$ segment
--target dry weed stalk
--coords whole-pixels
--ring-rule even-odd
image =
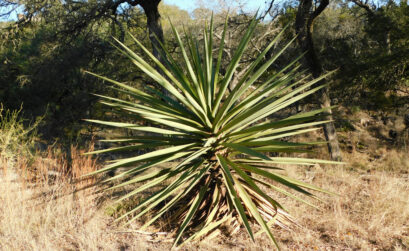
[[[92,142],[87,150],[80,150],[72,145],[71,150],[71,175],[73,180],[78,181],[74,184],[76,184],[77,189],[82,189],[82,188],[90,186],[96,182],[96,176],[89,176],[85,178],[81,177],[84,175],[96,171],[98,168],[97,164],[97,160],[95,157],[88,155],[82,155],[86,152],[90,151],[94,151],[94,143]]]

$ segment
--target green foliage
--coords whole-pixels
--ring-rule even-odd
[[[0,98],[6,107],[15,110],[24,104],[23,116],[30,120],[45,114],[44,123],[40,129],[44,136],[50,138],[63,135],[64,130],[68,127],[77,131],[78,122],[92,106],[92,99],[88,92],[102,90],[83,77],[79,67],[92,67],[90,60],[98,60],[98,55],[104,45],[98,45],[82,38],[72,38],[70,45],[54,39],[55,31],[52,26],[37,26],[35,30],[27,29],[17,44],[13,45],[11,40],[0,52],[0,94]]]
[[[176,27],[182,26],[187,24],[191,22],[192,20],[188,12],[179,8],[178,6],[172,5],[163,4],[163,2],[162,1],[159,5],[159,11],[161,15],[163,18],[162,22],[162,26],[164,31],[171,31],[171,26],[169,21],[168,18],[172,18],[172,24]]]
[[[96,98],[89,93],[102,93],[108,95],[116,95],[111,89],[97,83],[95,79],[81,73],[81,69],[85,68],[97,72],[104,72],[119,80],[127,79],[130,85],[136,86],[145,81],[138,70],[129,73],[130,62],[119,59],[117,51],[106,41],[110,36],[121,37],[122,28],[130,31],[139,38],[147,40],[146,31],[146,18],[141,9],[129,6],[116,16],[114,20],[108,16],[102,16],[87,22],[88,16],[83,13],[93,13],[93,9],[98,7],[98,3],[94,1],[80,3],[69,3],[64,7],[71,8],[73,4],[78,7],[69,12],[65,11],[61,3],[54,2],[41,9],[41,3],[33,3],[29,6],[23,6],[31,9],[27,16],[33,11],[37,11],[29,24],[21,25],[17,30],[9,31],[12,27],[16,26],[18,22],[0,22],[1,33],[0,46],[0,101],[11,110],[19,109],[23,103],[24,110],[21,115],[26,119],[31,120],[45,114],[44,121],[38,129],[43,138],[50,141],[57,139],[61,143],[70,144],[74,141],[81,140],[80,135],[88,134],[95,130],[81,120],[89,114],[100,114],[99,106],[95,106]],[[190,18],[187,12],[181,10],[174,6],[160,5],[162,16],[177,17],[178,23],[187,22]],[[124,42],[130,43],[129,38],[124,36]],[[165,29],[172,30],[164,22]],[[27,2],[23,0],[17,2],[23,4]]]
[[[41,118],[31,125],[27,126],[25,125],[23,120],[20,115],[21,109],[12,111],[8,109],[4,109],[3,104],[0,104],[0,157],[10,160],[11,159],[18,154],[20,157],[23,156],[30,159],[33,155],[34,147],[34,141],[37,135],[36,132],[37,125],[41,122]]]
[[[119,92],[127,94],[130,99],[121,99],[100,95],[104,104],[120,117],[127,116],[128,122],[88,120],[95,123],[140,132],[133,137],[106,140],[126,145],[88,153],[92,154],[143,149],[154,149],[143,154],[115,160],[91,175],[123,169],[113,177],[107,178],[105,182],[120,181],[113,189],[136,184],[135,188],[116,202],[122,201],[147,191],[156,191],[143,199],[132,209],[119,218],[132,221],[154,210],[153,218],[145,222],[143,229],[168,213],[172,227],[177,227],[174,245],[187,241],[200,239],[227,224],[244,226],[253,240],[254,234],[251,223],[257,223],[272,241],[276,243],[270,229],[273,224],[283,225],[291,223],[291,218],[277,201],[266,193],[262,187],[267,186],[289,197],[308,203],[282,187],[288,188],[305,195],[314,197],[309,191],[326,192],[321,189],[283,175],[278,165],[287,164],[312,165],[318,163],[335,163],[323,160],[287,157],[270,157],[267,153],[281,153],[308,152],[312,143],[294,143],[282,141],[286,137],[320,129],[316,127],[328,121],[319,121],[323,109],[299,114],[280,120],[270,120],[269,116],[289,106],[322,88],[312,86],[325,76],[306,83],[296,80],[298,76],[296,62],[268,78],[259,85],[254,85],[283,51],[265,61],[262,60],[279,39],[283,31],[257,56],[233,90],[227,88],[257,25],[257,21],[253,19],[243,36],[224,74],[220,70],[227,25],[225,25],[217,57],[213,59],[213,19],[205,29],[201,43],[187,32],[184,42],[176,29],[172,26],[184,63],[175,62],[169,52],[164,48],[167,58],[166,66],[161,63],[134,37],[134,41],[155,66],[152,66],[139,55],[117,40],[120,50],[141,70],[166,90],[170,96],[155,89],[141,90],[102,76],[90,73],[117,87]],[[163,163],[178,161],[176,165],[162,167]],[[245,93],[251,87],[255,88],[250,94]]]
[[[339,2],[335,2],[320,15],[314,28],[314,40],[324,67],[328,70],[339,68],[338,74],[334,76],[337,80],[334,89],[337,93],[333,95],[341,98],[348,106],[353,100],[355,105],[359,105],[368,109],[384,109],[384,105],[391,107],[399,107],[403,101],[397,100],[397,104],[384,101],[380,102],[378,98],[368,98],[368,93],[395,92],[399,90],[406,92],[409,75],[409,31],[409,8],[406,1],[396,2],[391,1],[366,10],[360,7]],[[380,94],[375,94],[380,97]]]

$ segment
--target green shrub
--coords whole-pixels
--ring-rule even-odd
[[[177,228],[174,245],[187,241],[199,239],[226,225],[244,226],[251,238],[255,236],[250,224],[257,223],[273,242],[277,244],[269,228],[274,224],[282,225],[290,224],[291,218],[277,201],[266,193],[263,188],[268,187],[294,199],[308,203],[284,188],[289,188],[304,195],[313,196],[308,190],[325,192],[319,188],[283,175],[279,166],[285,164],[313,165],[317,163],[335,163],[330,161],[288,157],[269,157],[268,153],[287,153],[308,152],[312,143],[296,143],[281,141],[286,137],[314,131],[328,121],[319,121],[325,109],[302,113],[280,120],[269,120],[270,115],[289,106],[324,87],[310,87],[326,76],[305,83],[305,78],[297,80],[300,75],[296,60],[279,72],[268,76],[259,84],[260,78],[294,40],[290,41],[277,55],[265,59],[266,54],[280,38],[283,32],[264,49],[232,90],[228,92],[228,87],[258,22],[253,20],[238,46],[233,58],[222,76],[220,71],[226,28],[225,24],[217,58],[213,60],[213,22],[205,29],[201,43],[187,33],[185,43],[175,28],[172,28],[183,57],[183,66],[174,60],[167,50],[163,48],[167,61],[164,66],[134,37],[135,42],[156,66],[151,66],[148,62],[117,40],[119,48],[133,63],[161,86],[162,90],[148,89],[144,91],[102,76],[89,73],[117,86],[119,92],[129,95],[131,101],[103,96],[101,102],[109,107],[120,116],[128,118],[128,123],[108,121],[88,120],[99,124],[132,130],[140,133],[130,138],[109,139],[104,141],[126,144],[124,146],[91,152],[90,154],[124,151],[135,151],[139,149],[155,149],[143,154],[128,158],[118,159],[92,174],[108,172],[121,168],[119,174],[104,181],[121,181],[111,189],[137,184],[131,192],[120,198],[117,202],[151,191],[150,195],[143,197],[137,205],[119,218],[132,221],[152,211],[154,216],[141,227],[145,228],[166,214],[172,227]],[[160,164],[177,161],[176,165],[164,167]],[[149,122],[149,125],[140,125],[137,121]],[[255,87],[251,93],[247,92],[250,86]]]
[[[2,158],[11,159],[17,156],[22,156],[30,158],[34,157],[33,156],[34,146],[36,135],[36,128],[40,122],[38,119],[35,123],[26,127],[23,120],[20,115],[22,109],[13,111],[4,108],[2,104],[0,104],[0,157]]]

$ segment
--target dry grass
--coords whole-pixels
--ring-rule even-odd
[[[28,165],[26,158],[19,158],[11,164],[4,158],[0,158],[0,250],[122,250],[126,249],[137,250],[145,250],[149,247],[161,246],[159,244],[147,244],[145,236],[135,236],[113,223],[113,219],[105,213],[106,204],[102,204],[101,194],[95,193],[97,188],[77,191],[93,183],[96,179],[85,179],[74,182],[80,176],[98,168],[97,161],[89,156],[80,155],[84,152],[72,146],[69,165],[66,155],[59,150],[49,148],[45,156],[37,158],[33,164]],[[93,145],[86,151],[93,151]]]
[[[326,204],[321,205],[322,211],[318,211],[289,201],[288,206],[295,217],[299,219],[301,227],[292,233],[283,233],[280,239],[289,247],[296,249],[303,249],[307,248],[316,249],[357,249],[370,250],[374,249],[397,250],[409,249],[409,177],[400,176],[382,171],[377,171],[370,173],[362,173],[338,167],[329,167],[325,171],[321,168],[314,168],[306,172],[298,172],[298,177],[305,180],[310,181],[317,185],[340,195],[325,198]]]
[[[75,193],[74,190],[95,181],[89,179],[78,185],[73,185],[72,180],[98,167],[96,162],[90,156],[84,156],[75,148],[71,148],[71,165],[67,165],[66,156],[50,148],[46,156],[37,159],[30,167],[22,157],[12,164],[20,171],[14,172],[4,158],[0,162],[0,250],[170,250],[171,243],[164,241],[162,236],[152,236],[137,232],[137,223],[126,229],[113,223],[113,218],[106,213],[105,204],[100,205],[101,195],[88,192]],[[316,202],[321,211],[282,197],[283,203],[301,224],[290,232],[278,228],[273,231],[284,250],[350,250],[354,249],[371,250],[409,250],[409,177],[407,172],[409,160],[408,155],[401,152],[381,150],[384,157],[378,158],[374,163],[367,154],[354,152],[345,156],[349,163],[358,163],[362,166],[371,165],[377,168],[358,168],[350,164],[343,167],[316,166],[307,169],[297,168],[288,168],[288,174],[340,194],[340,196],[321,196],[327,203]],[[189,245],[180,248],[186,250],[270,250],[274,247],[264,235],[259,236],[256,243],[251,243],[244,230],[235,235]]]
[[[9,180],[9,176],[4,176],[5,181],[0,184],[0,200],[2,204],[0,211],[0,248],[3,250],[73,250],[77,249],[86,250],[96,250],[102,242],[105,247],[114,249],[116,247],[110,244],[109,240],[113,238],[110,234],[103,231],[106,227],[106,220],[97,211],[95,201],[89,197],[72,195],[66,196],[66,194],[71,192],[71,187],[64,183],[52,186],[48,186],[28,188],[24,188],[21,183]]]

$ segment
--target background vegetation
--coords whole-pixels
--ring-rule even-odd
[[[170,248],[167,237],[151,235],[119,227],[111,222],[129,205],[125,204],[105,211],[106,194],[97,196],[85,193],[70,195],[70,200],[51,200],[75,191],[72,181],[85,172],[97,169],[103,160],[115,158],[115,155],[104,155],[97,161],[77,154],[88,148],[92,140],[111,135],[123,136],[130,132],[118,132],[84,122],[83,118],[104,119],[115,115],[101,108],[92,92],[114,96],[119,94],[97,79],[84,74],[82,70],[100,73],[138,88],[157,87],[111,46],[111,35],[121,40],[133,50],[140,50],[124,31],[128,31],[152,50],[148,30],[147,7],[142,7],[135,1],[107,2],[86,1],[82,6],[68,0],[66,5],[56,2],[0,0],[0,37],[0,101],[1,105],[0,142],[1,203],[0,212],[0,248],[9,249],[107,249]],[[320,212],[291,201],[284,201],[301,226],[288,230],[278,230],[278,240],[283,248],[293,249],[358,248],[409,249],[409,202],[409,160],[408,156],[409,132],[409,6],[407,1],[343,1],[333,0],[313,20],[312,36],[314,49],[323,71],[338,70],[328,81],[330,102],[339,106],[332,112],[345,167],[338,167],[319,165],[306,169],[290,167],[288,173],[343,196],[326,198],[328,203],[320,205]],[[177,43],[173,38],[167,16],[180,31],[183,26],[200,40],[203,24],[213,10],[215,17],[215,40],[221,33],[226,13],[229,7],[228,32],[222,65],[228,64],[253,14],[243,10],[231,1],[224,1],[215,8],[198,1],[197,8],[190,13],[171,5],[159,4],[164,40],[169,51],[180,61]],[[265,57],[266,62],[297,33],[295,23],[301,4],[309,1],[267,1],[260,11],[260,20],[249,47],[239,64],[236,79],[285,25],[289,24],[284,37]],[[264,236],[258,237],[258,244],[252,244],[241,230],[233,239],[226,238],[192,247],[213,250],[215,245],[227,249],[259,249],[272,248]],[[291,62],[303,51],[295,42],[267,71],[272,74]],[[276,116],[283,117],[319,106],[321,102],[319,95],[292,106]],[[329,158],[327,150],[322,148],[307,157]],[[7,16],[16,6],[21,14],[18,20],[10,20]],[[311,141],[325,138],[321,132],[307,137]],[[310,13],[314,13],[323,1],[313,2]],[[63,222],[49,221],[55,217],[63,218]],[[95,148],[104,147],[103,143],[96,142]],[[129,229],[138,229],[136,223]],[[90,197],[93,204],[86,204]]]

